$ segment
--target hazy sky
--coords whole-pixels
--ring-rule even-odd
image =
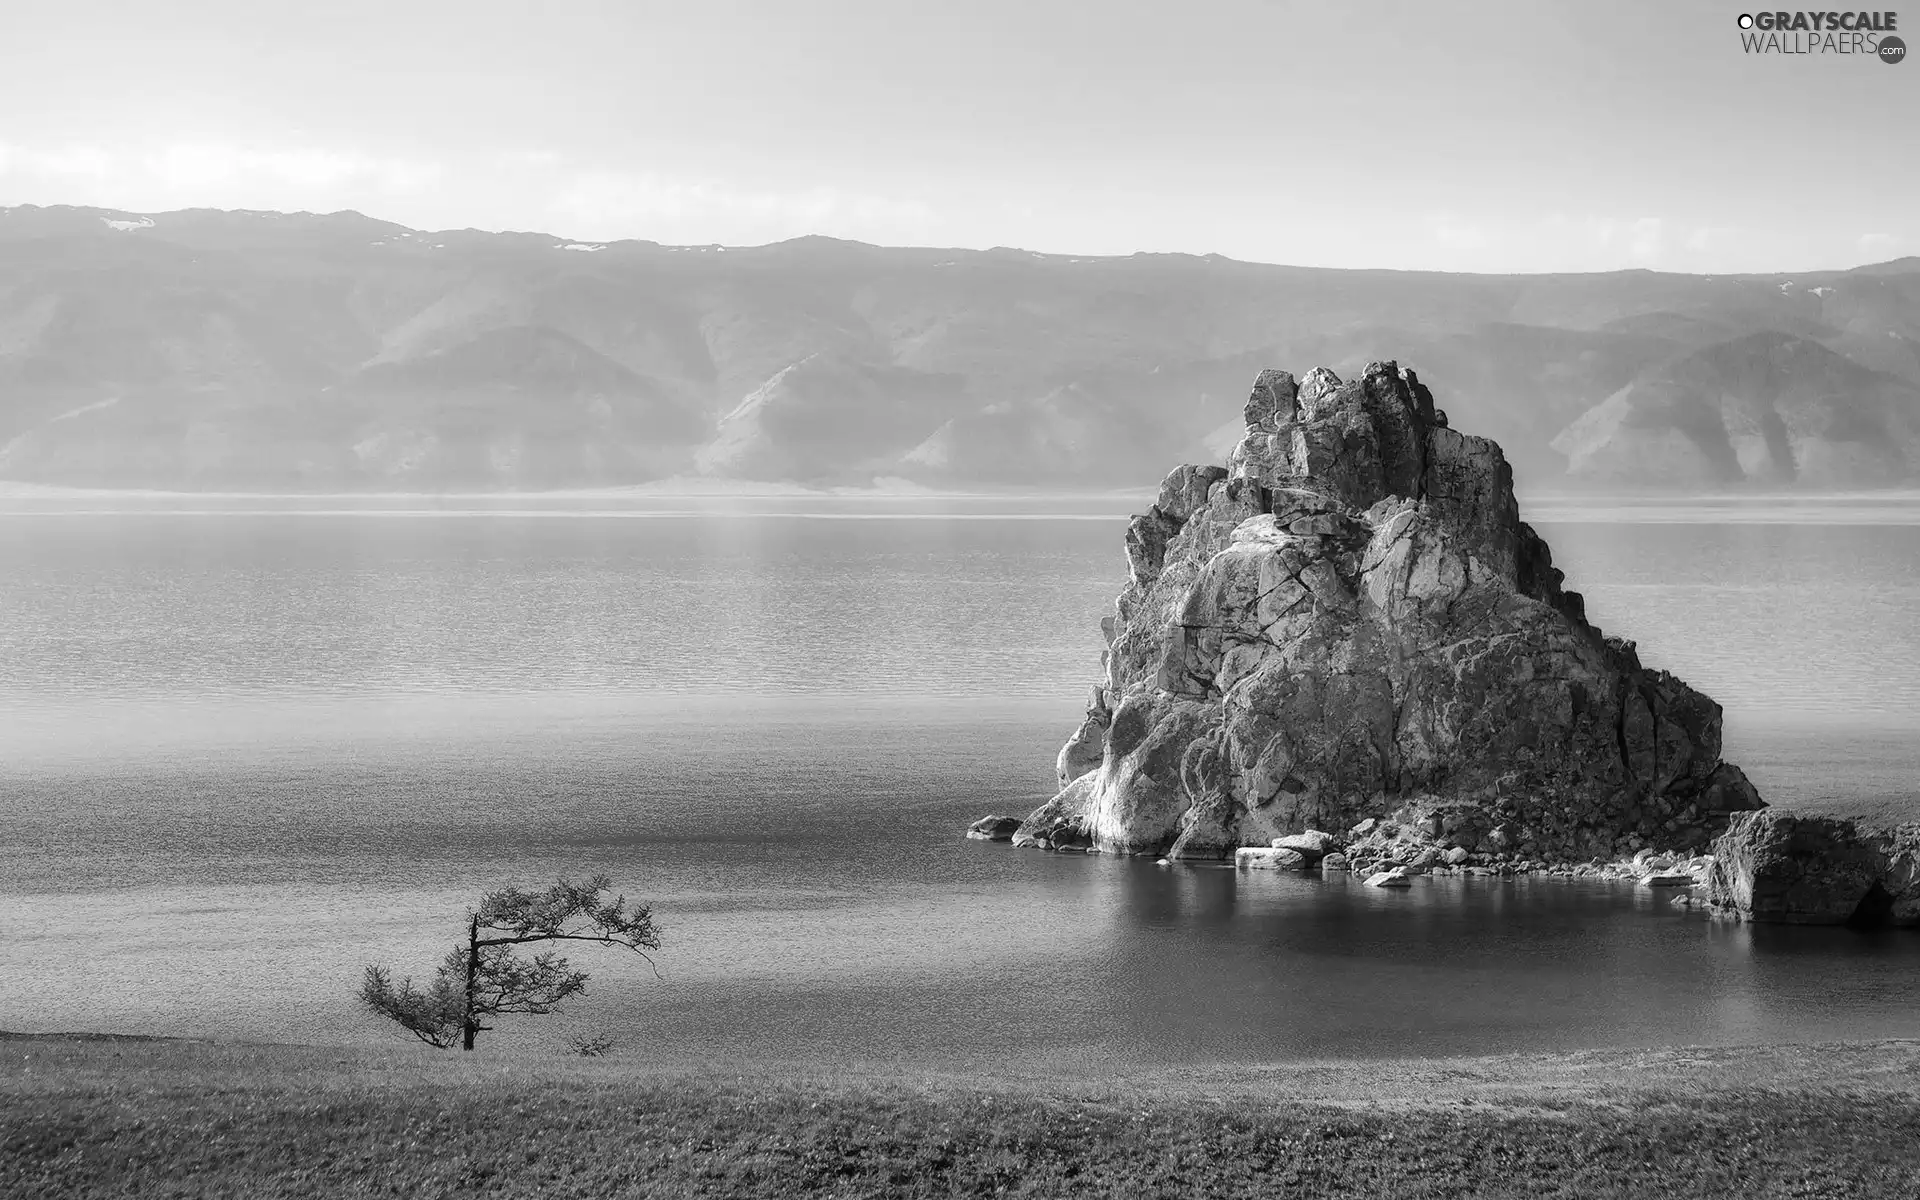
[[[1688,0],[1342,3],[1277,0],[457,0],[144,0],[11,3],[0,39],[0,203],[82,203],[146,211],[188,206],[362,211],[418,227],[526,228],[582,238],[754,244],[813,231],[885,244],[1002,245],[1084,254],[1175,250],[1285,263],[1485,270],[1659,268],[1720,271],[1848,266],[1920,251],[1920,65],[1849,56],[1752,57],[1741,51],[1737,4]],[[1920,7],[1901,33],[1920,43]]]

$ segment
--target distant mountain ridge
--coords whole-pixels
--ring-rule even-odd
[[[509,490],[623,485],[680,476],[856,486],[892,478],[957,489],[1147,486],[1168,458],[1212,459],[1236,426],[1246,379],[1273,362],[1323,361],[1342,371],[1392,358],[1447,386],[1440,405],[1506,447],[1523,489],[1910,486],[1920,480],[1920,258],[1805,274],[1700,276],[1648,272],[1503,276],[1270,266],[1181,253],[1101,257],[874,246],[813,236],[752,248],[579,241],[540,233],[424,232],[354,213],[166,212],[25,206],[0,210],[0,480],[71,486],[275,490]]]

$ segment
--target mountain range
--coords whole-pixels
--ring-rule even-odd
[[[87,207],[0,207],[0,482],[196,490],[374,491],[525,490],[616,486],[683,477],[845,487],[897,480],[953,490],[1149,487],[1169,460],[1219,461],[1239,431],[1246,390],[1261,368],[1328,366],[1343,374],[1388,358],[1417,370],[1456,425],[1501,441],[1523,490],[1843,489],[1920,484],[1920,258],[1803,274],[1702,276],[1642,271],[1504,276],[1275,266],[1178,253],[1084,258],[1009,249],[886,248],[813,236],[752,248],[574,241],[546,234],[415,230],[361,215],[202,210],[139,214]]]

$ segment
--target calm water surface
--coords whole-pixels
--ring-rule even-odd
[[[1122,505],[991,505],[881,513],[870,503],[716,504],[678,510],[605,502],[440,506],[228,502],[15,506],[0,526],[0,1025],[335,1042],[400,1037],[355,1013],[350,993],[369,959],[425,972],[479,888],[602,869],[657,905],[669,935],[658,980],[630,960],[587,952],[593,990],[566,1015],[507,1027],[499,1036],[537,1046],[604,1031],[643,1055],[692,1060],[1166,1063],[1919,1034],[1920,935],[1729,927],[1629,890],[1543,881],[1430,880],[1399,895],[1314,879],[1013,851],[957,836],[973,816],[1037,805],[1098,666],[1098,624],[1122,578]],[[1637,519],[1540,522],[1595,619],[1723,702],[1730,753],[1775,802],[1875,808],[1910,804],[1920,770],[1920,526],[1903,520],[1692,523]]]

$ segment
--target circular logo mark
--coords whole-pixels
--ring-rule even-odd
[[[1906,54],[1906,47],[1904,41],[1896,36],[1888,36],[1879,42],[1877,54],[1881,61],[1891,64],[1903,61]]]
[[[1752,15],[1748,14],[1741,14],[1737,20],[1738,27],[1743,30],[1751,29],[1754,24],[1754,19]]]

